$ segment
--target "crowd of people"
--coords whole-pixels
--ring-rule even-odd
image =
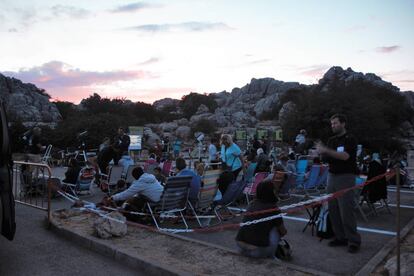
[[[276,146],[256,137],[249,143],[250,148],[243,152],[229,134],[222,134],[219,141],[213,138],[208,142],[206,163],[211,163],[213,168],[220,166],[223,172],[218,179],[219,194],[224,195],[229,185],[241,177],[246,178],[251,168],[251,175],[262,172],[273,173],[281,170],[287,175],[296,175],[295,165],[298,155],[306,152],[314,154],[313,163],[318,165],[323,163],[329,166],[329,172],[327,180],[327,192],[332,193],[355,186],[356,175],[362,173],[367,175],[368,180],[385,173],[387,169],[395,164],[383,160],[377,152],[363,155],[358,149],[356,138],[347,131],[347,118],[341,114],[336,114],[330,118],[333,135],[325,144],[319,141],[314,144],[313,151],[307,147],[307,131],[301,128],[291,147]],[[179,176],[192,176],[189,195],[189,201],[195,206],[200,189],[203,185],[202,178],[205,166],[201,159],[190,168],[182,154],[183,141],[179,138],[171,143],[168,137],[162,140],[156,140],[143,167],[138,166],[132,170],[133,182],[122,191],[104,198],[102,204],[114,204],[130,211],[142,211],[147,202],[157,203],[161,198],[166,180],[171,174]],[[272,220],[242,227],[237,234],[236,241],[241,253],[251,257],[273,257],[281,238],[288,233],[281,217]],[[358,252],[361,245],[361,237],[358,232],[355,211],[356,200],[353,192],[347,192],[342,196],[329,201],[329,214],[335,238],[329,242],[329,246],[347,246],[350,253]],[[99,172],[106,173],[110,163],[124,167],[123,175],[127,173],[128,167],[135,164],[128,151],[131,140],[121,126],[115,138],[104,138],[96,157],[89,160]],[[250,202],[247,209],[248,215],[243,217],[243,223],[280,213],[277,204],[280,197],[280,187],[276,187],[271,177],[259,183],[254,201]],[[372,202],[386,198],[386,182],[384,178],[365,186],[362,194]],[[76,160],[71,158],[64,182],[75,183],[81,167]],[[35,130],[31,142],[31,153],[39,153],[43,146],[39,142],[39,131]],[[161,164],[174,161],[175,166],[165,171]],[[274,208],[274,211],[266,214],[257,212]],[[136,220],[137,216],[129,216],[128,219]]]

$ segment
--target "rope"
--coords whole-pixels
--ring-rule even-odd
[[[285,211],[282,213],[273,215],[251,221],[233,224],[220,225],[212,227],[191,229],[182,229],[160,228],[158,229],[154,227],[128,221],[124,222],[110,217],[102,212],[97,211],[95,205],[86,205],[81,209],[96,214],[105,218],[129,225],[153,231],[160,231],[178,233],[205,232],[213,232],[242,227],[276,219],[298,211],[313,207],[337,198],[352,190],[359,189],[376,181],[384,177],[395,175],[395,171],[390,171],[390,172],[377,176],[360,184],[333,193],[318,197],[305,201],[285,206],[258,211],[250,212],[244,212],[243,216],[252,216],[266,214],[274,212]],[[119,211],[122,213],[126,213],[149,216],[150,214],[146,213],[126,211],[117,209],[119,208],[103,207],[103,209],[114,211]],[[179,216],[169,215],[164,215],[163,218],[179,218]],[[213,218],[216,216],[198,216],[198,218]],[[65,196],[64,197],[73,202],[73,200]],[[195,218],[195,216],[187,216],[190,217]]]

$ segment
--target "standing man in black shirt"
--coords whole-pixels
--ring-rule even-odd
[[[355,186],[356,160],[357,143],[355,137],[347,133],[345,126],[346,124],[346,119],[345,115],[339,114],[335,114],[330,119],[332,130],[335,136],[330,137],[326,146],[319,142],[316,146],[318,151],[329,164],[328,184],[327,189],[328,193],[332,193]],[[335,239],[329,242],[329,246],[348,246],[348,252],[355,253],[359,250],[361,242],[361,238],[357,230],[357,226],[355,212],[356,197],[352,189],[338,198],[329,201],[329,213],[332,224],[333,231],[335,235]]]
[[[124,128],[120,127],[118,129],[118,134],[114,139],[114,149],[115,149],[117,153],[115,159],[114,157],[114,162],[116,166],[121,158],[123,154],[127,155],[130,143],[130,137],[125,133]]]

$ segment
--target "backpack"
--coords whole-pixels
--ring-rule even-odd
[[[320,238],[320,240],[325,239],[329,239],[335,236],[334,235],[332,228],[331,222],[329,216],[328,206],[325,202],[320,208],[319,216],[316,224],[317,228],[316,236]]]
[[[275,254],[276,257],[282,260],[288,261],[292,259],[292,250],[288,242],[284,239],[280,239]]]

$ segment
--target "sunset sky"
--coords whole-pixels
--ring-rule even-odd
[[[350,1],[204,0],[191,0],[149,1],[139,2],[115,0],[74,0],[70,1],[36,0],[0,0],[0,72],[45,89],[56,100],[67,100],[75,103],[95,92],[104,97],[119,97],[151,103],[156,100],[167,97],[178,98],[192,91],[202,93],[218,92],[244,86],[253,78],[269,77],[284,81],[295,81],[307,84],[316,83],[330,67],[336,65],[366,73],[372,72],[404,90],[414,90],[414,0],[388,1]]]

